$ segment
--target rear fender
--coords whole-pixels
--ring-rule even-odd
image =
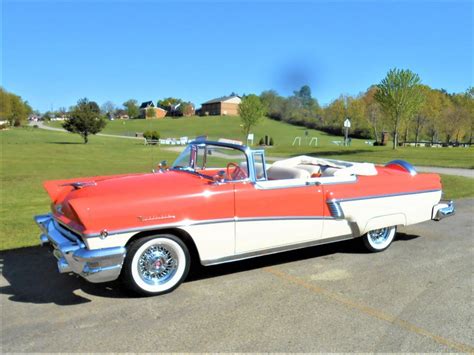
[[[361,231],[361,236],[372,230],[379,229],[392,226],[405,225],[407,224],[406,217],[404,213],[395,214],[380,216],[376,217],[369,220]]]

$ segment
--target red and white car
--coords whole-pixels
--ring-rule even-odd
[[[44,185],[52,201],[52,213],[34,217],[42,230],[41,243],[53,245],[60,273],[77,273],[91,282],[104,282],[122,278],[131,289],[143,294],[161,294],[173,290],[186,278],[192,258],[203,265],[211,265],[347,239],[358,238],[372,251],[382,251],[390,245],[396,233],[396,227],[418,223],[429,220],[439,220],[454,213],[454,204],[450,201],[440,201],[442,193],[440,178],[437,174],[417,174],[411,165],[403,161],[394,161],[382,166],[366,163],[354,163],[301,156],[266,164],[264,150],[252,150],[245,146],[209,141],[196,141],[189,144],[170,168],[162,166],[154,173],[94,177],[52,181],[47,181]]]

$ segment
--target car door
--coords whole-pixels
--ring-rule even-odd
[[[280,187],[273,181],[262,181],[255,183],[243,182],[235,183],[235,221],[236,241],[235,250],[236,254],[245,253],[300,244],[321,238],[324,217],[323,192],[320,185],[292,184],[285,180]]]

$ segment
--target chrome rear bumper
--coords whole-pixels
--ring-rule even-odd
[[[51,214],[39,215],[33,218],[42,231],[40,238],[41,245],[50,244],[54,249],[53,253],[57,260],[58,269],[60,273],[68,273],[72,272],[77,274],[89,281],[95,283],[105,282],[114,280],[119,277],[126,252],[125,247],[117,247],[94,250],[89,250],[79,238],[62,227],[55,221]]]
[[[455,214],[455,205],[453,201],[440,201],[440,203],[439,203],[433,207],[432,215],[432,219],[436,221],[439,221],[444,218],[451,216]]]

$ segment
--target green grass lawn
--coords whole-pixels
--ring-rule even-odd
[[[86,145],[81,143],[81,138],[77,135],[30,128],[26,129],[16,129],[0,132],[0,137],[2,144],[1,184],[2,196],[0,223],[2,228],[0,249],[7,249],[38,244],[38,230],[32,219],[35,214],[49,212],[49,198],[42,186],[43,181],[51,179],[57,179],[136,172],[144,172],[151,171],[155,163],[161,159],[174,160],[178,153],[162,151],[153,146],[145,146],[139,142],[131,140],[95,137],[91,137],[90,143]]]
[[[376,147],[366,144],[367,140],[353,139],[350,147],[337,146],[333,141],[342,141],[343,137],[330,135],[321,131],[308,129],[269,119],[265,119],[253,129],[256,144],[265,135],[271,136],[274,140],[275,146],[267,148],[267,156],[287,156],[304,154],[346,160],[384,163],[396,159],[402,159],[416,165],[447,167],[474,168],[474,148],[438,148],[412,147],[400,148],[394,151],[390,146],[382,147]],[[201,135],[207,135],[209,139],[225,138],[243,140],[239,117],[214,117],[167,118],[160,120],[147,120],[141,119],[122,121],[109,121],[103,133],[134,136],[136,132],[143,132],[149,130],[155,130],[160,132],[162,138],[187,136],[191,138]],[[302,137],[302,146],[291,146],[296,136]],[[318,137],[318,147],[307,145],[312,137]],[[61,122],[53,122],[49,124],[54,127],[61,127]],[[306,139],[305,131],[309,132]]]
[[[172,162],[178,154],[156,146],[144,146],[140,141],[92,136],[86,146],[78,135],[30,128],[22,128],[0,132],[0,138],[2,146],[1,165],[1,208],[0,223],[1,227],[0,250],[38,245],[39,230],[33,222],[32,216],[49,211],[49,199],[42,186],[44,180],[55,179],[136,172],[148,172],[161,160],[165,159]],[[392,158],[401,158],[413,161],[405,155],[408,150],[399,150],[390,157],[391,151],[366,151],[356,148],[323,147],[319,150],[298,149],[291,151],[287,146],[286,151],[282,148],[270,148],[269,151],[282,155],[299,154],[303,152],[353,160],[384,161]],[[474,197],[474,183],[472,179],[452,176],[442,176],[446,198]],[[462,162],[458,166],[466,165],[467,155],[453,154],[453,148],[444,150],[436,150],[437,155],[426,156],[419,159],[438,159],[453,160],[451,166],[455,166],[458,160]],[[274,136],[284,138],[283,130]],[[415,152],[410,151],[409,156],[415,158]],[[266,121],[270,124],[279,124],[278,122]],[[466,152],[459,149],[460,154]],[[425,150],[421,149],[419,155]]]

